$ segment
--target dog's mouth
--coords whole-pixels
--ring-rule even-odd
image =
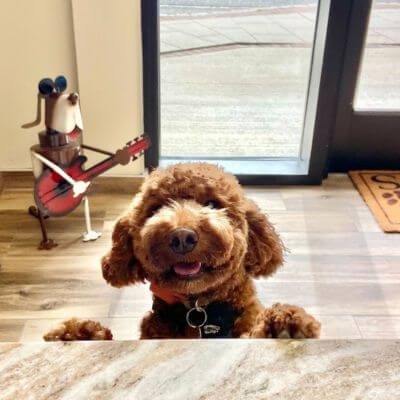
[[[198,261],[194,262],[182,262],[174,264],[172,269],[177,277],[184,279],[194,279],[202,275],[204,269],[202,263]]]

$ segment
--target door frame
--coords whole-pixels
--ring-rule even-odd
[[[363,54],[373,0],[352,0],[352,4],[349,24],[350,28],[348,33],[338,103],[338,108],[332,143],[329,170],[342,172],[354,169],[398,169],[400,165],[400,111],[370,110],[354,109],[354,101]]]
[[[236,174],[241,184],[320,184],[327,173],[329,149],[335,123],[342,69],[344,60],[346,39],[351,11],[352,1],[340,2],[333,0],[320,0],[318,14],[327,16],[317,20],[316,35],[311,65],[320,71],[317,77],[313,73],[309,83],[304,124],[304,129],[313,129],[312,141],[305,145],[311,148],[309,159],[294,163],[279,161],[286,172],[273,174]],[[143,91],[144,113],[144,127],[152,142],[152,147],[146,152],[145,163],[146,167],[151,169],[159,166],[160,156],[160,91],[159,22],[159,0],[141,0],[143,57]],[[321,41],[322,34],[325,39]],[[260,164],[261,169],[265,164]],[[272,160],[262,160],[267,162]]]
[[[144,130],[150,139],[151,143],[150,147],[145,153],[145,167],[150,170],[154,168],[158,167],[160,155],[160,62],[159,55],[160,51],[159,42],[159,0],[141,0],[141,19],[142,41],[143,79],[143,108]]]

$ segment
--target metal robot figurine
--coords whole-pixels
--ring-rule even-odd
[[[71,164],[82,152],[82,148],[88,147],[82,144],[82,132],[83,128],[78,93],[63,93],[67,86],[66,77],[58,76],[54,81],[48,78],[42,79],[39,83],[39,88],[37,106],[37,118],[33,123],[23,124],[23,128],[30,128],[41,124],[41,100],[45,99],[45,130],[39,133],[39,143],[31,147],[33,171],[35,178],[39,179],[45,170],[49,169],[59,175],[72,186],[75,197],[84,194],[83,198],[85,211],[86,231],[83,235],[83,241],[95,240],[102,235],[92,229],[90,215],[88,198],[85,194],[90,182],[76,180],[65,171],[62,166]],[[44,221],[44,219],[52,214],[39,205],[29,207],[30,214],[38,218],[42,232],[42,240],[39,246],[40,249],[50,249],[57,245],[53,240],[48,238]]]
[[[34,122],[23,125],[23,128],[30,128],[39,125],[41,121],[41,100],[45,99],[45,130],[39,133],[39,143],[31,147],[32,162],[35,179],[34,198],[37,205],[29,207],[29,213],[39,219],[42,233],[42,240],[38,249],[50,249],[57,244],[48,237],[44,221],[45,217],[53,217],[63,216],[71,212],[83,201],[85,214],[86,230],[83,236],[84,241],[96,240],[102,234],[93,230],[91,224],[87,190],[93,179],[116,165],[126,165],[132,160],[136,160],[150,145],[149,138],[144,135],[128,142],[125,146],[114,153],[82,144],[82,131],[83,127],[79,103],[79,97],[77,93],[63,93],[67,86],[66,77],[58,76],[54,81],[49,78],[42,79],[39,83],[39,88],[37,106],[37,117]],[[83,149],[94,151],[109,156],[102,161],[87,169],[82,168],[87,158],[82,154]]]

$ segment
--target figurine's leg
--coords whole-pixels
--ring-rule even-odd
[[[30,214],[38,218],[40,224],[42,235],[42,240],[39,245],[38,248],[40,250],[49,250],[56,246],[57,246],[57,244],[53,239],[49,239],[48,237],[43,214],[39,209],[32,206],[29,210]],[[33,209],[33,208],[35,208],[35,213]]]
[[[32,216],[38,219],[39,219],[39,210],[36,206],[32,205],[28,208],[28,213]],[[43,215],[43,219],[46,219],[50,217],[47,215]]]
[[[83,236],[83,241],[90,241],[98,239],[101,235],[101,233],[96,232],[92,230],[90,217],[89,202],[87,195],[83,198],[84,204],[85,219],[86,225],[86,232]]]

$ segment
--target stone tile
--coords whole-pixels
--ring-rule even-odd
[[[288,14],[278,14],[274,16],[274,21],[286,29],[290,29],[295,30],[299,28],[307,28],[312,27],[315,25],[315,21],[311,21],[307,18],[298,13]]]
[[[170,44],[166,43],[161,40],[160,45],[160,51],[161,53],[165,52],[172,51],[180,50],[180,48],[175,46],[171,46]]]
[[[269,131],[271,146],[262,147],[275,155],[290,150],[294,155],[298,146],[295,142],[282,145],[278,126],[288,125],[287,136],[295,140],[298,130],[294,125],[302,125],[301,105],[295,100],[293,116],[289,117],[276,109],[276,105],[270,105],[273,100],[284,107],[297,96],[301,96],[304,91],[308,74],[316,12],[310,8],[308,12],[248,15],[225,17],[195,18],[184,20],[162,21],[161,25],[166,27],[162,37],[162,51],[220,45],[236,42],[251,42],[255,39],[258,43],[286,43],[301,44],[308,48],[303,52],[302,69],[304,66],[304,76],[294,75],[289,71],[299,65],[297,49],[286,49],[285,62],[275,67],[289,78],[277,82],[274,89],[260,85],[267,94],[265,101],[269,108],[269,115],[249,105],[260,104],[262,95],[256,87],[249,86],[248,93],[243,85],[271,78],[261,68],[263,62],[252,57],[237,59],[231,55],[238,54],[242,50],[236,48],[212,53],[180,58],[174,65],[174,71],[163,71],[164,76],[168,76],[168,81],[179,82],[179,87],[168,87],[166,101],[171,102],[171,96],[175,96],[174,103],[163,115],[168,114],[168,122],[163,122],[163,127],[171,142],[176,144],[182,142],[169,131],[182,132],[193,129],[194,124],[199,124],[212,135],[228,135],[229,129],[234,129],[230,137],[239,137],[239,130],[246,130],[246,124],[257,123],[265,120],[264,131]],[[366,52],[370,59],[365,62],[366,78],[361,80],[360,95],[357,99],[357,105],[361,107],[397,107],[398,101],[397,76],[395,67],[397,54],[394,48],[378,48]],[[390,44],[400,40],[400,26],[397,22],[400,17],[400,11],[392,9],[373,9],[368,39],[369,43]],[[244,118],[242,112],[232,112],[226,108],[237,106],[238,101],[245,101],[249,106],[249,116]],[[202,120],[198,121],[189,116],[173,121],[169,116],[180,108],[180,114],[202,114]],[[373,221],[364,219],[359,229],[370,231],[378,230]],[[270,50],[258,47],[253,50],[264,55]],[[225,121],[228,114],[233,114],[232,124],[228,126]],[[181,80],[174,77],[178,74],[184,75],[190,84]],[[185,153],[190,146],[187,142],[187,147],[177,149],[177,153]],[[231,151],[236,146],[229,146],[224,140],[224,146]],[[246,74],[242,70],[243,60],[246,60]],[[204,87],[193,86],[198,78],[200,86],[207,82]],[[197,94],[198,104],[193,103],[194,99],[193,93]],[[284,97],[292,89],[289,101]],[[197,66],[201,66],[201,72],[191,73],[198,70]],[[204,69],[204,61],[211,67]],[[278,151],[275,146],[285,146]],[[220,62],[230,65],[227,69]],[[183,110],[183,104],[187,104],[187,110]],[[384,77],[393,76],[390,81]],[[342,201],[341,206],[346,207],[346,203]],[[179,28],[183,32],[173,32]],[[230,86],[226,85],[229,80]]]
[[[304,12],[298,13],[301,15],[312,23],[315,24],[317,16],[317,13],[316,8],[314,11]]]
[[[383,18],[377,14],[376,15],[376,10],[373,10],[371,14],[370,20],[369,23],[369,28],[376,29],[386,28],[393,27],[395,28],[399,25],[392,21],[391,21],[386,18]],[[388,14],[386,10],[385,15]]]
[[[289,30],[293,36],[299,37],[299,38],[308,43],[313,44],[314,36],[314,26],[310,26],[312,27],[289,29]]]
[[[389,38],[390,37],[385,36],[382,34],[377,33],[374,31],[370,29],[369,28],[366,41],[367,45],[370,44],[390,44],[394,43],[394,40]]]
[[[234,43],[235,42],[256,42],[256,39],[250,34],[245,30],[239,27],[238,28],[234,28],[214,29],[218,32],[225,38],[231,39],[230,40],[230,42]]]
[[[214,34],[215,32],[207,27],[203,25],[202,25],[194,20],[186,22],[182,22],[178,21],[174,23],[173,27],[174,31],[177,31],[185,33],[194,36],[202,36]]]
[[[219,28],[224,27],[234,28],[237,25],[234,18],[206,18],[204,19],[199,19],[197,22],[203,26],[212,28],[215,27]]]
[[[387,21],[398,22],[400,21],[400,8],[396,9],[380,9],[374,6],[373,6],[371,14],[371,21],[372,21],[379,18],[383,19]]]
[[[400,22],[397,26],[397,28],[385,28],[375,29],[375,30],[378,34],[382,35],[391,40],[395,43],[399,44],[400,42]]]
[[[209,45],[209,42],[206,41],[195,36],[190,35],[180,32],[164,32],[161,37],[161,40],[168,44],[172,46],[178,47],[182,49],[187,49],[199,47],[203,47]]]
[[[201,39],[206,41],[214,45],[230,44],[233,43],[232,39],[229,38],[225,36],[216,33],[212,35],[202,36]]]
[[[388,46],[390,47],[370,48],[367,47],[364,56],[356,101],[356,107],[361,108],[380,108],[387,109],[389,108],[396,109],[400,108],[400,69],[397,67],[400,59],[400,46]]]
[[[253,24],[251,20],[249,20],[248,23],[238,24],[238,26],[242,28],[251,34],[260,34],[265,35],[269,34],[274,35],[290,35],[290,32],[289,32],[278,24],[274,23]]]
[[[272,34],[260,34],[254,33],[253,35],[256,39],[258,43],[292,43],[297,44],[304,43],[304,40],[295,35],[291,34],[274,35]]]
[[[171,32],[176,31],[173,23],[172,23],[168,21],[163,21],[161,18],[160,23],[160,32]]]

